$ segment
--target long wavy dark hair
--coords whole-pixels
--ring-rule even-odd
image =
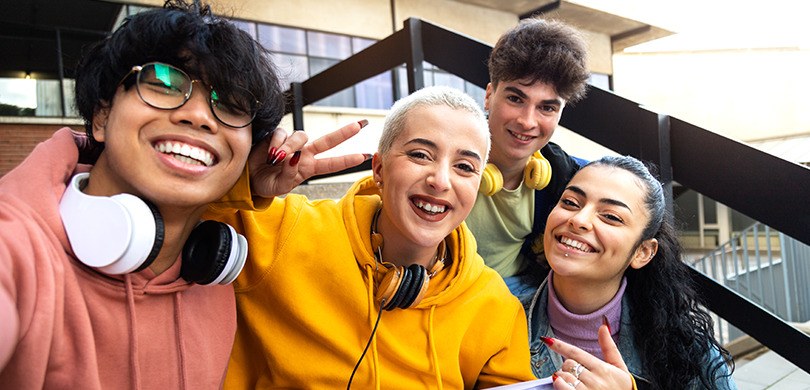
[[[695,287],[687,266],[682,260],[682,246],[677,239],[671,216],[667,211],[662,185],[642,162],[632,157],[614,157],[610,156],[592,162],[585,166],[606,166],[626,170],[634,175],[645,192],[644,203],[650,216],[650,220],[637,244],[654,237],[658,242],[658,249],[652,261],[640,269],[628,268],[625,273],[635,341],[643,365],[655,389],[678,388],[698,385],[709,389],[714,388],[723,364],[728,364],[732,373],[735,365],[730,354],[713,337],[713,321],[704,307]],[[722,359],[712,359],[712,349],[718,350]]]

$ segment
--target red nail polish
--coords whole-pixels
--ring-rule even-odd
[[[552,382],[556,381],[558,377],[559,376],[555,373],[557,372],[553,373],[552,378]]]
[[[359,126],[360,124],[361,129],[367,126],[368,124],[368,120],[364,119],[363,119],[359,121],[358,122]]]
[[[276,151],[277,151],[276,147],[271,147],[268,152],[267,163],[268,164],[272,165],[272,162],[275,157]]]
[[[290,161],[290,166],[296,166],[299,161],[301,153],[300,151],[295,151]]]
[[[540,339],[548,346],[552,346],[554,342],[552,338],[547,337],[543,336],[540,336]]]
[[[278,162],[283,161],[286,156],[287,155],[285,151],[281,150],[279,151],[278,151],[275,157],[271,162],[270,165],[271,165],[275,166]]]
[[[605,316],[607,315],[603,315],[602,318],[603,323],[606,327],[607,326],[609,333],[611,333],[612,334],[609,322],[607,317]]]

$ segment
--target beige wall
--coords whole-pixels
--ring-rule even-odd
[[[807,96],[810,86],[810,77],[806,74],[810,66],[810,50],[786,49],[767,49],[683,53],[618,54],[614,58],[614,85],[616,93],[647,106],[652,110],[670,115],[731,138],[745,141],[789,135],[810,133],[810,113]]]
[[[209,0],[215,13],[253,21],[263,22],[376,39],[381,39],[402,28],[402,22],[409,17],[418,17],[462,33],[490,44],[494,44],[500,34],[517,22],[517,16],[510,13],[460,3],[450,0],[394,0],[395,10],[396,30],[392,26],[391,1],[387,0],[255,0],[251,1],[237,0]],[[114,2],[159,6],[163,4],[163,0],[108,0]]]
[[[592,72],[605,74],[609,75],[613,74],[612,46],[610,37],[605,34],[601,34],[585,30],[581,30],[588,43],[589,57],[589,67]]]
[[[484,42],[490,45],[494,44],[502,33],[516,24],[518,20],[517,15],[488,8],[479,7],[468,4],[445,0],[396,0],[397,29],[402,29],[402,21],[410,17],[417,17]]]

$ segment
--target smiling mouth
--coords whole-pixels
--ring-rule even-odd
[[[170,155],[174,158],[181,162],[192,165],[204,166],[209,167],[215,164],[215,160],[214,155],[208,151],[198,147],[179,142],[163,141],[159,141],[153,145],[154,149],[161,153]]]
[[[537,137],[524,135],[511,131],[512,130],[507,130],[511,136],[512,135],[515,138],[521,141],[526,142],[535,138]]]
[[[590,253],[596,252],[596,250],[589,245],[583,242],[582,242],[566,237],[561,236],[557,238],[558,241],[567,247],[583,252]]]
[[[447,210],[447,206],[441,205],[432,204],[422,200],[414,200],[413,203],[416,207],[425,212],[431,215],[435,215],[443,213]]]

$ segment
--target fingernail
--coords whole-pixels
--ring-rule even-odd
[[[301,153],[300,151],[295,151],[290,161],[290,166],[296,166],[299,161]]]
[[[540,336],[540,339],[548,346],[552,346],[554,342],[552,338],[547,337],[543,336]]]
[[[552,382],[556,381],[558,377],[556,373],[557,372],[553,373],[552,378]]]
[[[609,333],[612,333],[611,330],[609,322],[607,317],[605,316],[607,315],[603,315],[602,317],[602,321],[605,326],[607,326]]]
[[[361,129],[367,126],[368,124],[368,120],[364,119],[363,119],[359,121],[358,122],[359,126],[360,124]]]
[[[367,160],[371,159],[374,156],[371,154],[365,154],[364,152],[363,156],[364,154],[364,159]]]
[[[287,155],[285,151],[281,150],[279,151],[278,151],[275,157],[270,163],[270,165],[274,166],[279,162],[283,160],[286,156]]]
[[[268,152],[267,163],[272,165],[272,162],[275,157],[276,151],[277,151],[276,147],[271,147]]]

